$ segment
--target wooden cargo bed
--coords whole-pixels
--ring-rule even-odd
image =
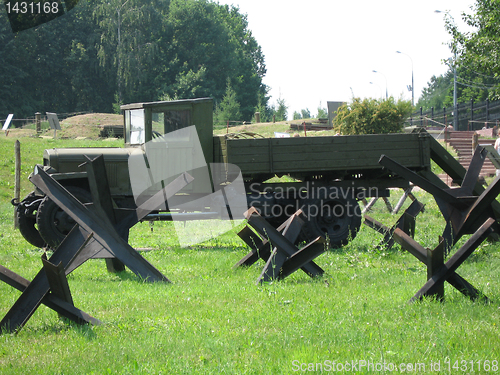
[[[430,146],[428,133],[414,133],[410,134],[396,134],[345,136],[308,137],[292,138],[227,139],[223,136],[214,137],[214,161],[236,164],[242,171],[244,176],[298,175],[303,176],[323,174],[333,175],[347,171],[351,173],[372,171],[382,169],[378,162],[382,154],[386,155],[410,169],[418,170],[430,167]]]

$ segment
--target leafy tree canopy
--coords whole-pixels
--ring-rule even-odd
[[[482,101],[487,99],[494,100],[500,99],[500,62],[498,58],[500,51],[500,0],[476,0],[475,5],[471,8],[472,14],[462,14],[463,21],[472,28],[465,32],[460,31],[454,20],[448,13],[445,18],[446,27],[452,38],[450,45],[453,57],[445,61],[449,68],[445,74],[438,77],[433,76],[425,89],[423,90],[417,106],[429,110],[432,106],[436,109],[453,108],[454,81],[456,76],[457,103],[467,102],[471,100]]]
[[[426,87],[422,91],[420,98],[416,105],[417,108],[420,107],[427,109],[433,108],[437,110],[447,106],[453,95],[453,73],[449,70],[445,75],[437,76],[432,76]]]
[[[450,46],[455,58],[446,61],[451,71],[446,74],[448,78],[455,67],[457,71],[457,96],[459,102],[473,99],[478,101],[488,99],[500,99],[500,61],[498,57],[500,52],[500,0],[476,0],[475,4],[471,9],[473,13],[461,15],[464,21],[473,30],[464,32],[460,31],[453,18],[448,14],[445,19],[447,29],[453,38]]]
[[[453,51],[456,52],[460,60],[459,64],[468,65],[470,68],[486,74],[487,72],[491,76],[498,77],[500,73],[500,63],[498,59],[498,53],[500,50],[500,0],[476,0],[472,14],[463,14],[463,20],[470,26],[474,28],[474,31],[461,32],[456,25],[453,19],[448,15],[446,19],[446,26],[453,38],[451,46]]]
[[[112,111],[120,103],[159,100],[166,97],[175,98],[213,97],[217,105],[224,99],[228,79],[240,106],[241,120],[251,120],[256,108],[264,109],[263,113],[269,112],[267,90],[262,80],[266,72],[262,50],[248,28],[247,17],[236,8],[205,0],[112,0],[106,1],[88,0],[81,2],[68,14],[38,27],[13,34],[10,29],[5,12],[0,12],[0,75],[3,88],[0,92],[0,118],[5,118],[8,113],[15,113],[16,117],[31,116],[36,112]]]

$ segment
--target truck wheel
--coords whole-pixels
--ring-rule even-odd
[[[32,192],[29,195],[25,197],[21,203],[17,204],[15,212],[15,218],[17,227],[24,238],[28,242],[32,245],[38,248],[41,248],[45,246],[45,242],[42,238],[36,226],[36,212],[41,199],[41,197],[36,197]]]
[[[37,223],[39,233],[48,246],[55,249],[62,241],[74,226],[77,223],[68,215],[54,202],[47,196],[42,201],[38,209],[36,221]],[[89,192],[81,187],[70,186],[65,188],[82,203],[87,203],[91,201],[91,196]]]
[[[301,237],[304,241],[309,242],[320,236],[328,240],[330,248],[339,248],[346,245],[350,240],[354,239],[361,226],[361,211],[359,205],[355,199],[319,199],[317,200],[304,202],[303,208],[304,214],[308,220],[306,222],[301,231]]]

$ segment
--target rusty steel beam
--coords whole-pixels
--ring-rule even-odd
[[[84,155],[87,160],[85,164],[93,204],[95,209],[102,215],[106,215],[114,226],[117,222],[113,205],[113,200],[110,192],[103,154],[91,160],[87,155]]]
[[[194,179],[189,173],[185,172],[178,177],[166,186],[161,190],[156,193],[146,201],[141,204],[137,209],[137,220],[140,221],[154,209],[150,207],[154,207],[157,208],[164,204],[166,200],[171,198],[179,191],[186,186],[191,183]]]
[[[50,285],[44,268],[42,268],[35,277],[32,282],[27,285],[22,294],[0,322],[0,331],[7,332],[15,332],[23,327],[50,291]],[[80,231],[79,227],[75,226],[65,238],[50,258],[49,261],[54,264],[61,264],[64,269],[69,265],[77,254],[86,246],[92,236],[85,237],[86,232]],[[16,283],[23,282],[18,277]]]
[[[292,256],[289,252],[276,245],[273,250],[266,263],[261,274],[257,280],[257,284],[277,279],[281,271],[281,268],[287,259]],[[298,215],[294,214],[285,222],[287,223],[281,234],[284,238],[294,244],[297,239],[304,222]],[[297,249],[294,245],[295,251],[297,251]]]
[[[371,216],[365,215],[365,219],[364,224],[382,234],[385,236],[386,234],[391,232],[391,228],[388,227],[374,219]]]
[[[253,264],[260,258],[267,262],[272,251],[271,245],[267,239],[262,237],[253,231],[246,225],[237,235],[251,248],[250,252],[233,266],[233,269],[242,266],[248,266]],[[275,230],[282,233],[289,225],[293,218],[302,214],[302,210],[299,209]]]
[[[318,237],[294,254],[284,262],[281,271],[279,275],[279,279],[283,279],[291,274],[296,271],[304,265],[312,261],[317,257],[327,251],[327,243],[322,237]],[[318,275],[308,275],[313,277]],[[320,273],[323,274],[324,271]]]
[[[385,155],[382,155],[379,161],[380,164],[395,173],[402,177],[407,179],[415,185],[416,185],[433,195],[433,196],[442,200],[447,203],[451,204],[457,207],[464,206],[458,199],[448,192],[442,189],[438,186],[405,167]]]
[[[424,204],[415,199],[403,213],[394,225],[390,229],[386,226],[367,215],[366,214],[364,224],[380,233],[384,235],[384,238],[378,246],[381,247],[383,246],[389,250],[394,244],[393,234],[395,229],[399,228],[412,237],[414,236],[416,216],[424,210]]]
[[[49,261],[44,253],[42,256],[42,262],[48,282],[49,282],[50,292],[66,302],[74,305],[71,293],[62,262],[60,262],[56,265]]]
[[[458,228],[458,239],[463,234],[467,233],[470,229],[474,227],[478,221],[484,222],[485,218],[494,216],[492,207],[492,203],[500,193],[500,176],[498,176],[484,191],[476,200],[472,207],[464,214],[461,222]]]
[[[273,250],[270,256],[256,282],[256,284],[260,284],[264,282],[268,282],[277,279],[280,273],[280,271],[284,263],[289,257],[288,253],[280,247],[276,245]]]
[[[248,221],[248,223],[264,237],[268,237],[274,246],[279,247],[283,250],[290,256],[294,254],[298,249],[289,240],[284,237],[269,223],[265,219],[261,217],[255,209],[251,208],[244,214]],[[318,265],[311,261],[300,268],[307,274],[316,276],[325,272]]]
[[[472,195],[475,187],[478,182],[478,178],[482,168],[488,152],[482,146],[477,146],[473,156],[470,163],[469,167],[463,179],[460,190],[461,190],[461,195],[468,196]]]
[[[397,243],[401,245],[401,247],[409,252],[417,258],[421,263],[428,264],[428,258],[427,249],[426,249],[400,229],[396,229],[394,233],[394,238]],[[466,280],[455,272],[452,272],[446,281],[460,292],[472,300],[475,300],[481,297],[485,298],[483,294],[479,291]],[[444,239],[439,243],[444,243]]]
[[[248,226],[245,226],[237,235],[250,247],[251,251],[236,263],[233,267],[233,270],[241,266],[249,266],[257,262],[259,258],[265,258],[266,262],[270,254],[271,247],[267,239],[263,239],[260,235],[251,230]]]
[[[109,186],[103,154],[91,160],[87,155],[84,155],[87,160],[86,165],[87,176],[94,209],[99,216],[107,216],[113,226],[116,228],[117,221],[113,205],[113,201],[109,187]],[[107,271],[113,273],[120,272],[125,270],[125,264],[116,258],[107,258],[105,260]],[[130,226],[118,233],[124,240],[128,242],[128,237]]]
[[[88,314],[65,301],[53,294],[49,293],[42,299],[41,303],[68,319],[73,321],[78,324],[89,324],[98,325],[102,323],[99,320],[94,318]],[[8,284],[23,293],[30,284],[28,280],[1,265],[0,266],[0,280]]]
[[[431,159],[437,163],[440,168],[450,176],[453,180],[458,182],[461,186],[466,173],[466,169],[442,147],[437,140],[430,136]],[[494,200],[491,204],[496,218],[500,221],[500,202]],[[478,196],[484,192],[484,187],[478,182],[476,182],[473,193]],[[433,173],[429,172],[431,174],[438,178]]]
[[[490,218],[484,222],[484,223],[475,234],[471,236],[467,242],[433,275],[415,295],[410,301],[411,302],[416,301],[426,295],[434,294],[441,284],[449,278],[456,270],[488,236],[491,226],[495,223],[494,219]]]

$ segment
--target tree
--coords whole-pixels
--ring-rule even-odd
[[[302,117],[301,113],[300,113],[296,111],[294,111],[293,116],[293,120],[302,119]]]
[[[241,112],[244,119],[249,119],[253,115],[253,111],[259,99],[259,94],[267,90],[261,81],[266,73],[266,69],[264,61],[264,56],[260,47],[248,27],[247,16],[240,13],[237,7],[220,6],[219,9],[222,16],[225,20],[230,38],[230,42],[234,47],[235,63],[235,68],[234,75],[231,80],[237,93],[238,100],[241,104]],[[263,95],[260,100],[264,101],[266,106],[269,98]]]
[[[303,119],[307,119],[311,118],[311,115],[309,109],[306,108],[301,110],[301,114]]]
[[[17,117],[22,117],[28,114],[32,114],[36,112],[38,107],[38,102],[35,97],[33,91],[26,91],[25,88],[29,87],[30,78],[25,69],[24,62],[29,61],[32,57],[30,51],[22,47],[11,32],[8,20],[5,12],[0,12],[0,80],[1,84],[0,95],[0,119],[5,119],[9,113],[13,113]]]
[[[269,98],[267,95],[267,86],[263,85],[258,95],[258,104],[255,108],[254,112],[259,112],[260,114],[260,122],[269,122],[272,118],[273,113],[267,104],[268,100],[269,102]],[[254,117],[253,122],[256,122]]]
[[[236,8],[204,0],[88,0],[61,17],[35,28],[12,34],[5,13],[0,12],[0,71],[0,119],[14,112],[16,117],[31,116],[37,111],[70,112],[79,111],[110,112],[122,103],[155,101],[164,98],[212,97],[216,103],[221,103],[226,93],[226,84],[228,78],[240,107],[241,119],[249,121],[259,106],[262,118],[270,118],[268,88],[261,82],[266,70],[261,49],[248,27],[246,17]]]
[[[228,78],[226,88],[226,92],[222,101],[219,105],[216,106],[215,114],[214,119],[214,123],[219,124],[225,124],[229,121],[238,121],[241,119],[240,108],[240,104],[236,98],[236,93],[231,86],[229,79]]]
[[[401,132],[405,121],[412,112],[412,106],[410,101],[400,100],[396,101],[392,97],[382,100],[353,98],[351,103],[347,103],[339,107],[337,114],[333,122],[333,126],[334,130],[343,135],[395,133]]]
[[[498,36],[500,32],[500,0],[476,0],[475,5],[472,9],[472,14],[463,14],[462,18],[468,25],[473,27],[474,31],[461,32],[452,17],[448,13],[445,18],[446,28],[453,38],[450,45],[454,58],[446,61],[449,69],[445,74],[439,77],[432,77],[427,86],[423,91],[417,106],[427,109],[449,107],[453,107],[454,71],[456,67],[457,93],[457,102],[480,101],[487,99],[500,99],[500,64],[496,56],[500,48],[500,40]]]
[[[165,89],[163,97],[168,97],[176,99],[180,99],[182,98],[187,99],[208,96],[204,89],[206,69],[203,65],[196,73],[192,69],[187,70],[187,68],[177,74],[173,83]]]
[[[461,77],[460,83],[463,88],[465,97],[480,99],[486,96],[490,99],[500,99],[500,62],[498,58],[498,51],[500,51],[500,9],[500,0],[476,0],[472,14],[462,14],[463,20],[470,26],[475,27],[474,31],[464,32],[459,31],[453,19],[448,14],[445,20],[447,29],[453,38],[450,46],[456,57],[450,65],[456,64],[458,70],[468,77]],[[478,95],[479,91],[483,91],[483,95]]]
[[[274,110],[274,113],[276,121],[286,121],[288,117],[287,110],[288,110],[288,106],[286,104],[285,100],[281,98],[277,98],[277,109]]]
[[[481,101],[494,97],[495,85],[493,80],[478,73],[470,70],[464,66],[457,67],[457,102],[460,103],[473,101]],[[434,76],[423,90],[420,98],[416,106],[421,107],[426,110],[430,110],[432,107],[437,110],[444,107],[449,108],[453,107],[454,73],[450,68],[445,74],[438,77]]]
[[[143,91],[149,91],[142,86],[148,81],[149,67],[157,63],[154,52],[157,47],[157,42],[161,37],[165,17],[162,10],[168,9],[169,0],[158,0],[146,2],[142,0],[110,0],[106,2],[101,2],[96,5],[93,15],[101,31],[101,37],[98,43],[98,49],[97,53],[101,66],[111,73],[110,78],[116,80],[116,90],[119,102],[127,102],[134,101],[137,92],[141,93],[142,101],[148,100],[145,96]]]
[[[450,99],[452,102],[453,92],[453,74],[450,69],[447,73],[438,77],[432,76],[426,87],[422,91],[420,98],[416,105],[417,108],[421,107],[427,110],[431,108],[438,110],[449,105]]]
[[[326,108],[322,108],[320,103],[319,107],[317,109],[317,114],[316,118],[320,119],[323,118],[328,118],[328,112]]]
[[[171,36],[168,52],[172,56],[163,76],[165,80],[162,86],[165,93],[172,95],[172,81],[168,77],[174,77],[173,81],[179,81],[178,77],[186,75],[191,71],[195,73],[204,67],[203,83],[197,91],[197,95],[212,96],[217,103],[222,100],[226,90],[226,81],[228,77],[240,106],[242,119],[247,120],[251,119],[260,100],[266,107],[268,98],[262,92],[265,86],[261,83],[265,72],[264,58],[260,48],[248,27],[246,16],[239,13],[238,8],[220,5],[204,0],[172,0],[169,9],[168,23]]]

